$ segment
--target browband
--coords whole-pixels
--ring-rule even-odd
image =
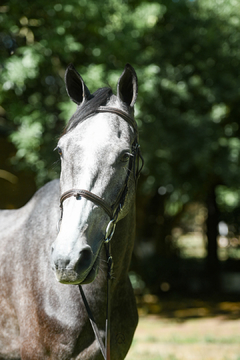
[[[80,189],[73,189],[63,193],[60,199],[60,208],[62,212],[63,210],[63,201],[72,196],[76,197],[76,199],[83,197],[91,201],[95,204],[101,206],[109,216],[111,220],[113,217],[113,209],[108,205],[106,201],[102,199],[98,196],[86,190]]]

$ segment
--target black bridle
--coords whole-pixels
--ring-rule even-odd
[[[107,261],[107,298],[106,315],[105,338],[105,346],[103,343],[97,326],[81,285],[79,285],[79,289],[91,324],[96,338],[99,344],[103,356],[105,360],[110,360],[110,281],[112,278],[113,261],[111,253],[111,240],[114,234],[115,229],[119,213],[123,207],[128,190],[128,185],[131,172],[133,172],[136,186],[143,164],[143,159],[140,152],[140,147],[138,143],[138,130],[134,118],[130,116],[125,112],[117,108],[101,106],[97,109],[96,113],[105,113],[107,112],[115,114],[122,118],[134,129],[135,137],[132,145],[127,174],[124,185],[119,194],[114,204],[110,205],[103,199],[88,190],[80,189],[72,189],[63,193],[60,199],[60,208],[61,212],[60,221],[62,220],[63,214],[63,202],[69,197],[73,196],[77,199],[86,198],[102,208],[109,216],[110,220],[106,228],[103,243],[104,243]],[[141,167],[139,167],[139,159],[141,159]]]

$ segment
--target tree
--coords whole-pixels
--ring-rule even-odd
[[[0,103],[1,129],[10,133],[10,139],[16,148],[16,155],[8,157],[15,169],[30,169],[35,175],[38,186],[58,175],[58,167],[54,164],[57,158],[52,151],[66,121],[75,108],[67,99],[63,79],[65,69],[70,62],[74,63],[92,91],[105,84],[113,85],[126,62],[130,62],[137,71],[139,79],[139,94],[136,113],[139,126],[145,163],[140,189],[146,207],[153,200],[155,212],[145,217],[143,227],[151,228],[158,253],[171,250],[171,231],[184,212],[187,204],[192,201],[200,201],[210,208],[215,207],[213,219],[209,209],[208,230],[209,244],[209,265],[216,256],[216,225],[219,219],[225,219],[227,205],[225,193],[229,188],[237,197],[239,172],[239,75],[240,5],[233,0],[193,1],[182,0],[154,2],[150,3],[138,0],[123,1],[109,0],[100,5],[96,0],[74,0],[70,3],[64,0],[60,3],[43,1],[11,0],[0,6],[0,37],[2,44],[0,55]],[[237,209],[239,205],[238,200],[233,207]]]

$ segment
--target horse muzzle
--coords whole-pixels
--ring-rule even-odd
[[[98,255],[95,260],[90,246],[86,245],[79,253],[77,256],[73,256],[59,253],[52,246],[52,268],[55,274],[56,278],[60,283],[67,284],[86,284],[92,282],[95,278],[97,274],[99,260],[98,259]]]

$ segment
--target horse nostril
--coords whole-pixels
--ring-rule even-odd
[[[90,247],[89,246],[80,251],[80,254],[78,259],[74,267],[74,270],[78,272],[85,271],[91,265],[92,259],[92,252]]]
[[[80,250],[80,252],[77,252],[75,256],[70,256],[66,254],[65,255],[57,253],[57,252],[52,249],[53,253],[52,254],[52,265],[54,269],[61,272],[62,271],[74,271],[78,273],[82,273],[86,271],[91,265],[93,256],[92,253],[91,247],[87,245]]]
[[[70,259],[66,258],[61,258],[63,259],[58,259],[54,261],[55,269],[58,270],[62,270],[66,269],[70,262]]]

